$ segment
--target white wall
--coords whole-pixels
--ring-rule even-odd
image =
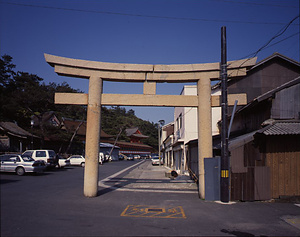
[[[218,123],[219,120],[221,120],[221,107],[212,107],[212,135],[218,135],[220,133],[218,127],[217,123]],[[212,91],[212,95],[221,95],[221,91],[219,88],[218,90]]]
[[[187,107],[175,107],[174,111],[175,131],[175,136],[176,138],[177,127],[178,129],[177,120],[177,119],[181,112],[183,119],[183,124],[182,129],[180,129],[181,140],[183,140],[185,144],[186,143],[190,141],[198,138],[198,131],[197,108]],[[221,107],[213,107],[212,110],[212,135],[216,135],[219,134],[219,130],[217,124],[218,122],[221,118]],[[195,85],[186,85],[188,86],[184,86],[183,91],[182,89],[181,95],[197,95],[197,86]],[[212,95],[221,95],[221,90],[217,90],[213,92],[212,91]]]

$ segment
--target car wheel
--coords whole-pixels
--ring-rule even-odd
[[[85,162],[82,162],[81,165],[81,167],[85,167]]]
[[[21,176],[25,174],[25,172],[24,168],[20,167],[19,166],[16,170],[17,175]]]

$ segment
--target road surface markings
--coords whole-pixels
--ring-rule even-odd
[[[121,214],[121,216],[126,217],[136,217],[157,218],[186,218],[186,216],[182,207],[181,206],[171,207],[147,206],[149,205],[128,205],[125,209]]]
[[[125,176],[119,180],[115,179],[114,181],[114,178],[130,169],[135,167],[136,166],[140,165],[146,161],[144,160],[138,163],[124,169],[98,182],[98,186],[102,188],[111,189],[117,191],[121,191],[142,192],[163,193],[176,193],[193,194],[198,193],[198,191],[194,189],[177,190],[175,189],[159,189],[151,188],[151,186],[147,187],[136,188],[130,187],[121,187],[122,183],[126,184],[127,181]],[[147,183],[147,180],[137,180],[136,183]],[[151,180],[151,183],[161,183],[161,181],[156,181]],[[112,187],[111,185],[107,185],[107,183],[112,183]]]
[[[289,224],[299,229],[300,229],[300,216],[284,216],[280,218]]]
[[[100,187],[100,182],[104,183],[105,182],[109,181],[117,176],[130,169],[145,162],[145,160],[139,162],[138,163],[124,169],[110,176],[109,176],[106,178],[100,181],[99,180],[99,185]]]

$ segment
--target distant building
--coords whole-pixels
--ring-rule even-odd
[[[33,144],[37,144],[37,140],[39,142],[40,138],[23,129],[16,124],[17,123],[9,122],[0,122],[0,152],[4,152],[8,151],[13,152],[22,152],[26,150],[27,149],[32,149]],[[35,141],[34,143],[32,142]]]
[[[169,167],[173,167],[174,165],[173,153],[174,135],[174,121],[163,126],[162,129],[161,141],[160,145],[161,147],[161,151],[163,154],[164,164]]]
[[[84,141],[85,141],[86,131],[86,121],[78,120],[74,120],[66,118],[63,118],[63,120],[61,124],[62,125],[61,129],[66,130],[68,133],[73,134],[75,131],[77,136],[79,140]],[[101,129],[100,140],[100,142],[106,142],[110,141],[113,137],[113,136],[106,133]]]
[[[116,146],[111,145],[113,144],[107,143],[100,143],[100,152],[102,152],[104,156],[108,156],[110,154],[112,160],[114,161],[118,161],[119,159],[120,147]]]
[[[125,130],[126,136],[130,137],[130,143],[142,143],[142,141],[140,140],[148,138],[150,136],[143,135],[136,126],[135,128],[129,128]]]
[[[42,125],[45,126],[49,126],[59,127],[61,124],[54,111],[49,111],[39,115],[33,115],[31,118],[33,124],[31,124],[35,127],[38,127]]]
[[[128,136],[130,138],[130,142],[121,141],[117,141],[116,144],[116,145],[120,147],[120,152],[126,155],[127,154],[147,155],[150,155],[153,149],[151,146],[144,144],[143,144],[142,140],[148,138],[148,136],[142,134],[138,128],[136,127],[134,128],[129,128],[125,130],[126,136]]]
[[[161,143],[164,143],[162,149],[163,155],[166,163],[169,167],[173,168],[178,171],[183,172],[188,170],[187,163],[187,143],[190,141],[198,138],[198,133],[197,108],[193,107],[175,107],[174,112],[174,121],[172,125],[168,124],[163,127],[163,132],[162,139]],[[212,135],[219,135],[218,122],[221,118],[221,107],[212,107]],[[185,85],[181,91],[181,95],[197,95],[197,85]],[[164,141],[167,137],[164,137],[164,132],[170,133],[169,131],[172,126],[173,129],[172,136],[168,137],[168,140]],[[220,95],[220,90],[215,90],[211,95]]]
[[[130,142],[120,141],[116,141],[116,145],[119,149],[120,153],[129,154],[151,154],[152,147],[142,143],[142,139],[148,138],[148,136],[143,135],[138,128],[130,128],[125,130],[126,134],[130,139]],[[75,120],[63,118],[62,125],[62,129],[67,131],[67,132],[72,134],[76,133],[77,138],[83,142],[85,142],[86,137],[86,121]],[[101,129],[100,140],[101,144],[114,144],[115,140],[114,136],[106,133]],[[106,150],[107,148],[102,147]]]

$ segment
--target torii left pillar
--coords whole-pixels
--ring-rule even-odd
[[[98,189],[98,185],[99,149],[100,136],[101,126],[101,96],[103,84],[102,79],[99,77],[91,76],[89,79],[89,91],[88,95],[87,118],[86,138],[85,153],[85,161],[84,184],[84,195],[87,197],[93,197],[97,196]]]

